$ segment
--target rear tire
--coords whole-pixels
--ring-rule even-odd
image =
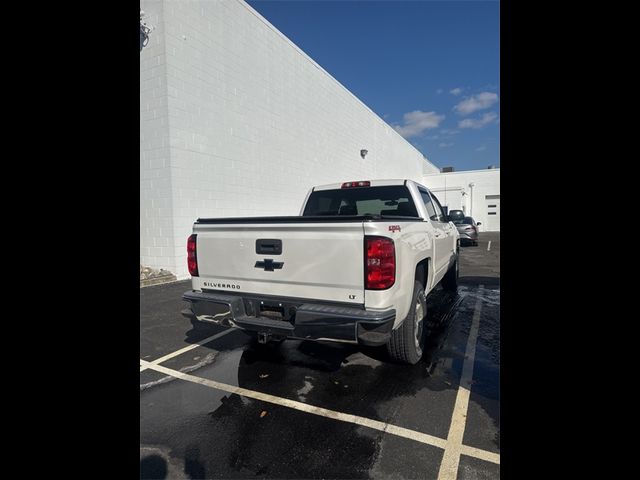
[[[414,286],[411,307],[407,316],[399,327],[391,332],[391,337],[386,345],[387,351],[392,360],[399,363],[415,365],[422,358],[425,341],[425,335],[424,320],[426,317],[426,301],[422,284],[416,280]]]
[[[457,292],[458,285],[459,269],[459,256],[457,253],[454,265],[451,267],[449,269],[445,275],[442,280],[442,286],[444,290],[452,292]]]

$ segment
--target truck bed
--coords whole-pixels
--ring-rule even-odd
[[[386,221],[424,221],[419,217],[408,216],[376,215],[329,215],[325,216],[276,216],[254,217],[202,218],[197,219],[196,224],[277,224],[300,223],[336,223]]]

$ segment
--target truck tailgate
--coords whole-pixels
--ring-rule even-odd
[[[196,224],[193,231],[197,236],[197,253],[199,276],[193,278],[193,289],[228,291],[305,299],[316,299],[357,304],[364,304],[364,292],[363,225],[361,221],[345,223],[332,223],[328,223],[238,224]],[[278,244],[272,240],[280,240],[281,253],[273,252],[272,246]]]

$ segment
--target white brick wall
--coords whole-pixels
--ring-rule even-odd
[[[171,193],[171,180],[169,138],[169,126],[166,67],[166,51],[164,38],[163,13],[163,3],[159,1],[141,1],[141,7],[145,12],[145,22],[156,27],[150,36],[149,42],[140,55],[140,258],[142,265],[173,270],[175,264],[174,253],[165,250],[173,245],[173,209]]]
[[[411,178],[421,182],[424,173],[437,172],[437,168],[427,163],[419,152],[244,2],[240,0],[165,0],[140,2],[144,11],[158,12],[161,18],[149,18],[156,28],[141,58],[141,261],[156,262],[167,260],[167,264],[147,263],[151,266],[169,269],[179,278],[187,278],[185,241],[197,216],[297,215],[308,188],[316,184],[371,178]],[[362,148],[370,151],[364,160],[359,156]],[[143,84],[147,86],[143,103]]]

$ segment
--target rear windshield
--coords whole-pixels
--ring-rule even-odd
[[[461,210],[450,210],[449,212],[449,216],[452,220],[454,223],[458,223],[462,222],[465,217],[464,212]]]
[[[395,186],[363,187],[318,191],[312,192],[305,207],[303,216],[326,216],[349,215],[371,215],[406,216],[419,217],[407,187],[403,185]]]
[[[464,214],[460,214],[462,215],[452,217],[450,212],[450,217],[452,222],[457,225],[460,224],[472,224],[473,220],[471,217],[465,217]]]

